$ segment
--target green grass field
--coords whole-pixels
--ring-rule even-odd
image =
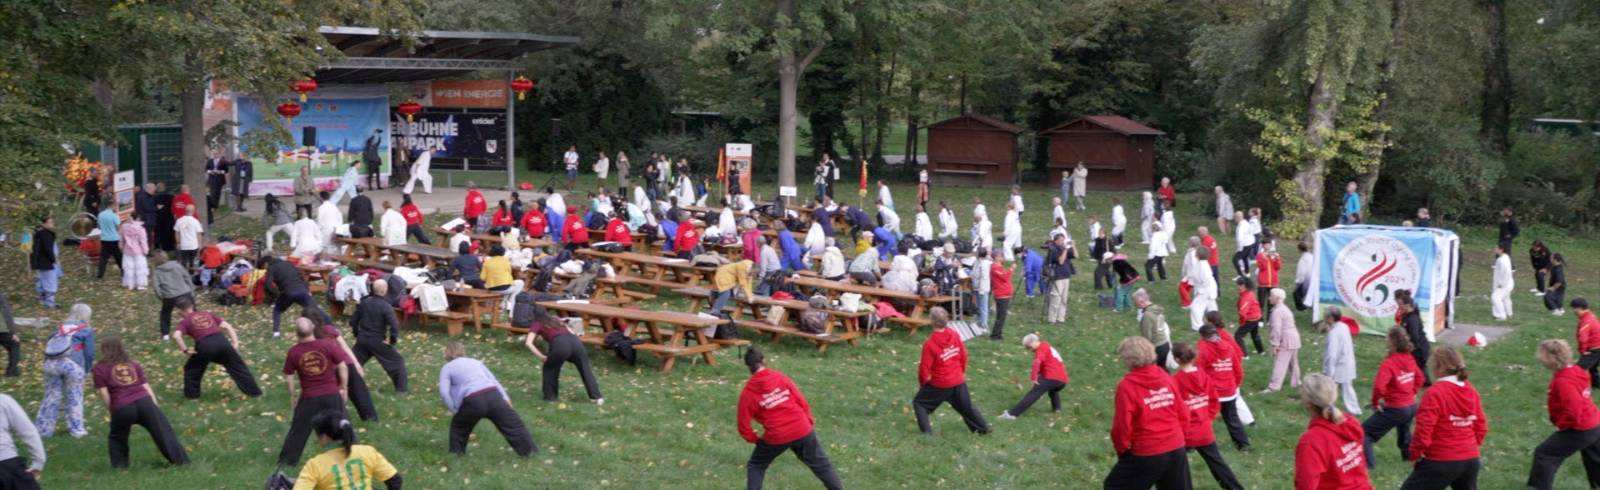
[[[772,366],[791,375],[813,405],[818,433],[847,486],[855,488],[1096,488],[1115,460],[1108,438],[1112,392],[1123,371],[1113,355],[1116,342],[1138,331],[1132,313],[1118,314],[1095,307],[1089,274],[1074,277],[1068,325],[1043,324],[1043,297],[1015,299],[1006,342],[972,341],[968,377],[974,399],[996,430],[986,437],[969,434],[948,407],[935,413],[933,437],[919,435],[910,408],[922,335],[897,331],[817,354],[810,344],[791,339],[775,345],[758,339]],[[375,362],[368,365],[382,422],[358,424],[362,441],[376,446],[401,469],[410,488],[734,488],[742,485],[749,447],[733,427],[737,394],[747,375],[734,350],[721,352],[716,366],[684,362],[664,376],[653,358],[629,368],[608,354],[590,350],[607,403],[600,407],[585,401],[575,370],[564,372],[562,402],[539,400],[539,362],[514,339],[492,331],[466,337],[470,355],[484,360],[507,387],[542,450],[529,460],[516,457],[489,424],[481,424],[465,459],[446,453],[447,415],[434,388],[446,338],[441,325],[407,330],[399,347],[410,364],[412,391],[397,395]],[[62,251],[67,272],[58,301],[90,303],[101,335],[126,336],[194,462],[185,468],[167,467],[143,431],[134,431],[132,469],[112,470],[106,457],[106,407],[93,397],[86,408],[90,436],[79,441],[61,434],[46,442],[50,456],[43,482],[47,488],[258,488],[271,470],[291,413],[279,372],[290,338],[270,339],[269,307],[220,307],[215,311],[241,329],[244,354],[268,395],[252,401],[241,396],[218,367],[208,372],[202,400],[181,399],[181,356],[157,337],[157,301],[151,293],[122,291],[117,279],[93,280],[74,251]],[[1572,339],[1574,316],[1551,317],[1528,291],[1533,281],[1522,250],[1538,237],[1571,262],[1569,296],[1595,296],[1597,248],[1549,228],[1526,224],[1514,255],[1517,272],[1515,332],[1485,349],[1471,349],[1466,356],[1490,417],[1481,488],[1521,488],[1534,448],[1553,429],[1546,420],[1544,396],[1549,374],[1533,359],[1534,344],[1549,337]],[[1249,431],[1255,448],[1249,453],[1222,450],[1245,484],[1253,488],[1289,488],[1292,476],[1292,449],[1308,418],[1286,392],[1247,396],[1259,420]],[[1028,331],[1038,331],[1062,352],[1072,381],[1063,393],[1064,411],[1054,415],[1039,404],[1018,421],[997,420],[1025,391],[1031,357],[1017,342]],[[1487,303],[1492,229],[1464,229],[1466,249],[1458,321],[1491,325]],[[23,328],[24,376],[0,381],[32,414],[42,396],[39,368],[44,332]],[[8,278],[1,286],[23,317],[60,317],[37,308],[22,249],[8,248],[0,256]],[[1396,488],[1411,468],[1400,460],[1391,436],[1378,445],[1373,481],[1380,488]],[[1026,238],[1037,243],[1048,227],[1050,188],[1027,188]],[[769,488],[814,488],[818,484],[803,465],[785,455],[767,475]],[[977,195],[993,206],[1004,198],[1001,188],[938,187],[933,197],[960,204],[963,228],[970,223],[966,204]],[[1383,347],[1379,337],[1359,338],[1360,395],[1365,402]],[[1155,297],[1174,317],[1174,339],[1193,342],[1195,336],[1180,325],[1175,278],[1152,286]],[[1321,341],[1301,314],[1301,366],[1311,373],[1320,368]],[[1211,219],[1200,215],[1200,196],[1186,196],[1179,209],[1180,239]],[[1246,362],[1245,394],[1264,388],[1272,361],[1256,355]],[[258,214],[219,220],[220,233],[236,236],[259,234]],[[1577,461],[1569,461],[1559,478],[1561,488],[1580,488],[1584,481]],[[1190,466],[1197,488],[1216,488],[1197,456]],[[1104,217],[1113,193],[1093,193],[1091,209]],[[667,296],[648,307],[685,309],[688,301]],[[1293,278],[1294,246],[1285,243],[1285,279]],[[1075,235],[1085,235],[1083,211],[1070,215]],[[915,192],[903,184],[895,194],[907,209]],[[1225,288],[1220,302],[1232,319],[1233,289]],[[1143,258],[1144,248],[1132,239],[1130,256]],[[1223,237],[1221,247],[1232,251],[1232,238]],[[760,193],[773,195],[770,181]]]

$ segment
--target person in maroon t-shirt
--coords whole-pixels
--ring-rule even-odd
[[[173,335],[172,339],[180,352],[189,356],[184,366],[184,396],[188,399],[200,398],[202,378],[210,364],[222,365],[236,386],[247,396],[256,397],[262,394],[253,374],[236,350],[239,344],[236,330],[228,323],[213,313],[195,311],[192,297],[180,297],[174,302],[181,319],[177,328],[178,335]],[[190,349],[182,338],[186,335],[195,339],[194,349]]]
[[[741,437],[755,446],[747,464],[747,489],[762,489],[766,470],[775,459],[784,452],[793,451],[799,459],[807,465],[828,490],[842,489],[843,485],[813,429],[814,421],[808,402],[793,381],[783,373],[765,366],[763,353],[752,347],[745,352],[744,361],[751,374],[741,391],[737,408],[736,425]],[[751,426],[752,420],[762,426],[764,433],[758,436]]]
[[[350,405],[354,406],[362,421],[376,421],[380,419],[368,388],[364,381],[366,373],[362,365],[351,363],[347,371],[347,383],[346,390]],[[319,307],[303,308],[301,317],[310,320],[316,327],[314,334],[315,338],[333,341],[345,355],[347,359],[356,359],[355,355],[333,321],[331,316]]]
[[[129,463],[128,436],[133,425],[143,426],[152,437],[157,448],[168,461],[176,466],[190,463],[187,454],[158,404],[153,391],[147,383],[142,365],[130,357],[120,337],[108,336],[100,340],[100,360],[92,369],[93,385],[107,406],[110,415],[109,448],[111,466],[115,468],[126,468]]]
[[[353,363],[333,340],[315,338],[316,325],[310,320],[302,317],[296,320],[297,343],[288,350],[282,370],[289,395],[293,417],[278,458],[279,466],[296,466],[312,429],[311,418],[322,411],[335,411],[343,415],[348,377],[348,366]]]
[[[988,434],[990,429],[982,415],[972,403],[965,379],[967,355],[963,342],[958,333],[948,327],[949,315],[942,307],[934,307],[929,314],[934,331],[922,347],[918,376],[920,388],[912,401],[919,429],[925,434],[932,434],[929,422],[929,414],[947,401],[962,417],[970,431],[980,434]]]

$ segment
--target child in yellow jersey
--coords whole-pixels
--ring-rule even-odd
[[[401,490],[402,480],[396,468],[371,445],[356,445],[355,429],[341,411],[328,410],[320,413],[313,418],[312,424],[318,440],[324,446],[337,440],[342,447],[330,449],[314,457],[304,465],[294,486],[294,490],[346,490],[375,488],[372,484],[374,480],[383,482],[388,490]]]

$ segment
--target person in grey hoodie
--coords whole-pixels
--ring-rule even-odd
[[[180,299],[186,299],[193,305],[193,283],[188,271],[179,261],[170,260],[164,251],[155,251],[151,262],[156,265],[152,275],[153,291],[161,302],[160,317],[160,330],[163,340],[169,340],[172,314]]]
[[[46,461],[46,451],[36,428],[20,405],[9,394],[0,394],[0,488],[23,489],[39,489],[37,479],[42,472]],[[19,444],[27,448],[29,461],[25,461],[18,449]]]

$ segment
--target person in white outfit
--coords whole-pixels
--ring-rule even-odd
[[[608,176],[610,168],[610,160],[604,151],[600,151],[593,167],[599,181],[603,184]]]
[[[895,209],[895,203],[889,186],[884,181],[880,180],[878,182],[878,200],[880,201],[886,206],[891,209]]]
[[[944,201],[940,201],[940,206],[941,210],[939,216],[941,230],[939,234],[939,238],[946,240],[956,237],[959,227],[957,220],[956,215],[948,206]]]
[[[1236,241],[1236,251],[1232,259],[1233,266],[1236,270],[1236,275],[1245,278],[1250,270],[1252,260],[1251,253],[1256,242],[1256,235],[1249,222],[1245,220],[1243,212],[1234,212],[1236,223],[1234,230]]]
[[[382,206],[384,211],[380,219],[380,230],[385,246],[402,245],[407,243],[406,228],[406,222],[402,214],[388,201],[383,201]]]
[[[311,258],[322,252],[325,244],[324,235],[318,224],[302,211],[301,216],[293,225],[290,232],[290,244],[293,256],[304,258]]]
[[[1207,250],[1201,243],[1198,237],[1189,237],[1189,249],[1185,257],[1185,278],[1192,288],[1192,298],[1189,308],[1191,320],[1191,328],[1197,331],[1204,322],[1204,316],[1207,311],[1216,311],[1218,292],[1217,285],[1211,273],[1206,257],[1210,256]]]
[[[1079,162],[1073,173],[1073,195],[1077,202],[1077,209],[1082,210],[1086,210],[1085,200],[1086,194],[1088,171],[1083,162]]]
[[[410,178],[405,186],[403,190],[403,194],[412,194],[416,182],[422,182],[423,192],[427,194],[431,194],[431,188],[433,180],[430,172],[431,162],[431,150],[421,150],[413,162],[410,169]]]
[[[1003,229],[1003,256],[1007,262],[1015,262],[1016,259],[1014,249],[1022,246],[1022,226],[1020,222],[1020,213],[1015,207],[1015,203],[1008,203],[1008,209],[1004,218]]]
[[[1011,189],[1010,204],[1019,214],[1025,212],[1025,206],[1020,186],[1013,185]]]
[[[323,201],[317,209],[316,221],[323,235],[323,246],[332,253],[334,246],[334,238],[336,231],[340,225],[344,224],[342,212],[334,202],[328,198],[328,193],[322,192]]]
[[[1170,210],[1162,208],[1158,211],[1160,215],[1160,221],[1162,225],[1162,229],[1167,231],[1170,234],[1174,234],[1178,229],[1175,223],[1175,213]],[[1167,246],[1170,254],[1176,252],[1175,244],[1175,240],[1168,240]]]
[[[1167,250],[1166,244],[1171,234],[1160,228],[1159,223],[1153,223],[1153,232],[1148,234],[1149,241],[1148,258],[1145,264],[1145,277],[1150,283],[1158,279],[1156,273],[1159,273],[1159,279],[1165,281],[1167,277],[1164,261],[1169,254]]]
[[[1066,218],[1067,216],[1063,208],[1063,203],[1060,197],[1052,197],[1052,217],[1051,222],[1056,223],[1064,227],[1067,223]]]
[[[1235,210],[1231,197],[1227,194],[1222,186],[1215,186],[1214,191],[1216,197],[1215,204],[1218,228],[1220,233],[1225,234],[1229,233],[1231,223],[1238,219],[1235,215]]]
[[[827,237],[821,223],[813,221],[804,238],[804,246],[809,256],[816,257],[821,257],[826,247],[827,241]]]
[[[1151,240],[1152,224],[1156,220],[1154,202],[1152,194],[1147,191],[1142,193],[1142,201],[1140,213],[1140,218],[1141,244],[1149,244]]]
[[[1112,229],[1110,233],[1114,242],[1118,246],[1123,245],[1127,223],[1127,219],[1124,208],[1121,203],[1120,198],[1113,197],[1113,207],[1111,213]]]
[[[924,241],[931,240],[934,236],[931,221],[926,211],[925,203],[918,205],[918,210],[914,218],[914,228],[913,235],[919,240]]]
[[[900,218],[894,209],[882,202],[878,202],[878,218],[882,227],[894,235],[897,239],[902,236],[900,225]]]
[[[1322,373],[1332,378],[1339,387],[1346,411],[1355,415],[1361,415],[1361,405],[1353,385],[1357,370],[1352,334],[1348,325],[1344,322],[1339,308],[1330,306],[1323,321],[1319,326],[1319,332],[1326,334]]]
[[[980,215],[987,218],[987,208],[981,198],[974,197],[974,206],[973,211],[974,221],[978,221]]]
[[[356,164],[353,161],[348,167],[346,171],[340,178],[338,187],[332,195],[331,200],[336,203],[340,202],[347,196],[353,198],[356,194],[356,189],[358,184],[361,180],[361,175]]]
[[[1496,246],[1495,251],[1496,256],[1492,270],[1493,275],[1491,296],[1490,294],[1492,316],[1499,321],[1509,320],[1513,314],[1511,295],[1514,287],[1513,271],[1509,255],[1500,246]]]
[[[978,221],[974,223],[972,237],[972,245],[974,249],[981,248],[992,251],[994,238],[992,232],[992,223],[985,214],[979,214],[975,217]]]

